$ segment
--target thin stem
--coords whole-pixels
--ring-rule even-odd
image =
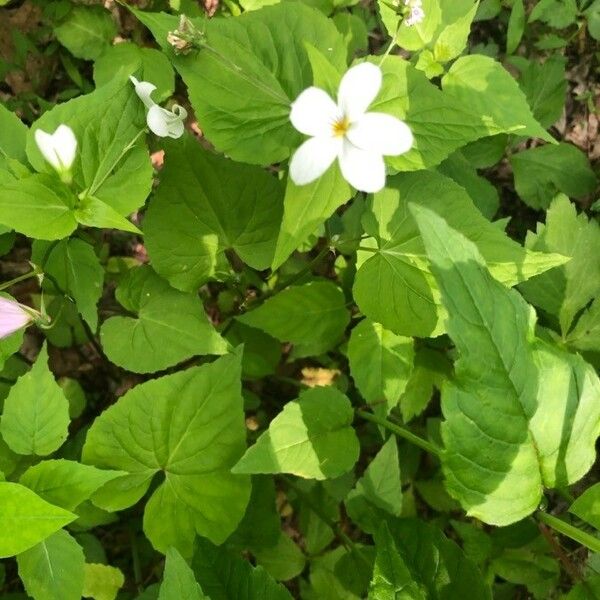
[[[543,536],[547,541],[552,549],[553,552],[566,571],[574,582],[582,581],[582,575],[577,567],[569,558],[560,545],[553,532],[548,526],[543,523],[538,523],[538,527]]]
[[[386,59],[390,54],[392,50],[396,44],[396,40],[398,31],[398,29],[397,29],[388,46],[379,63],[380,68],[381,67]],[[399,28],[399,23],[398,26]]]
[[[323,258],[330,252],[330,247],[326,245],[320,251],[316,256],[297,273],[292,276],[282,283],[279,287],[277,291],[280,291],[294,284],[298,281],[302,279],[306,274],[310,273],[315,266],[320,263]]]
[[[36,267],[33,270],[23,275],[17,277],[7,282],[0,284],[0,291],[11,287],[17,283],[39,275],[42,271]]]
[[[135,532],[133,528],[134,527],[130,527],[129,532],[131,550],[132,558],[132,563],[134,575],[134,579],[137,590],[137,592],[141,594],[143,591],[143,578],[140,559],[138,546]]]
[[[381,426],[398,436],[419,447],[432,455],[439,457],[440,455],[440,449],[439,449],[428,441],[414,434],[408,430],[384,418],[363,410],[361,409],[357,409],[356,414],[365,420]]]
[[[542,511],[536,511],[535,516],[538,520],[547,525],[556,531],[585,546],[589,549],[595,552],[600,552],[600,539],[597,538],[568,523],[564,520]]]

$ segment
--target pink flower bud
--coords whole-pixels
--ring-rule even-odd
[[[0,339],[7,337],[13,333],[29,325],[34,319],[33,313],[28,310],[15,301],[5,297],[0,297]]]

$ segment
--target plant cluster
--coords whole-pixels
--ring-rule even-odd
[[[600,0],[270,0],[0,1],[0,272],[0,597],[41,600],[329,600],[600,599],[600,488],[596,446],[600,431],[600,253],[598,158]]]

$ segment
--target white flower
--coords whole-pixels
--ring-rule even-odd
[[[404,21],[407,26],[413,26],[420,23],[424,20],[425,16],[425,12],[422,8],[422,0],[404,0],[405,5],[410,8],[410,12],[408,17]]]
[[[149,129],[155,134],[160,137],[180,138],[184,131],[184,121],[187,116],[187,111],[179,105],[175,104],[172,111],[166,109],[160,106],[151,98],[151,93],[157,88],[152,83],[138,80],[134,77],[130,75],[130,80],[134,84],[136,93],[148,109],[147,118],[147,124]]]
[[[340,82],[337,105],[326,92],[316,87],[311,87],[303,91],[292,104],[290,119],[296,130],[312,137],[303,143],[294,154],[290,163],[290,176],[296,185],[305,185],[320,177],[337,158],[344,178],[359,191],[376,192],[385,186],[385,167],[383,156],[395,156],[406,152],[412,147],[413,137],[409,128],[404,122],[388,114],[366,111],[379,92],[383,80],[380,68],[366,61],[349,69]]]
[[[32,310],[25,307],[15,301],[4,297],[0,297],[0,339],[7,337],[13,333],[27,326],[34,321],[34,314]]]
[[[36,143],[38,147],[45,159],[60,175],[64,181],[70,182],[70,170],[75,158],[77,149],[77,140],[73,131],[68,125],[61,124],[52,135],[40,129],[36,130],[34,135]]]

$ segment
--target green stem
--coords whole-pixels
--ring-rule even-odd
[[[390,54],[392,50],[396,44],[396,40],[399,26],[400,26],[400,22],[399,21],[398,26],[398,27],[388,46],[379,63],[380,68],[381,67],[386,59]]]
[[[440,450],[435,446],[426,440],[414,434],[408,430],[384,418],[363,410],[361,409],[357,409],[356,414],[365,420],[383,427],[389,431],[415,445],[435,456],[440,457]]]
[[[302,279],[305,275],[312,271],[315,266],[320,263],[323,258],[330,252],[330,247],[327,245],[325,245],[314,258],[297,273],[292,276],[282,283],[279,287],[277,291],[280,291],[294,284],[298,281]]]
[[[600,552],[600,539],[597,538],[568,523],[562,519],[541,511],[537,511],[534,516],[540,521],[556,531],[585,546],[589,549],[595,552]]]
[[[130,526],[129,533],[131,550],[132,558],[132,563],[136,588],[138,593],[140,594],[144,591],[143,584],[143,578],[140,559],[138,546],[136,536],[134,529]]]
[[[7,282],[0,284],[0,291],[6,289],[7,289],[20,282],[36,276],[42,273],[42,271],[36,267],[33,270],[25,274],[15,278]]]

